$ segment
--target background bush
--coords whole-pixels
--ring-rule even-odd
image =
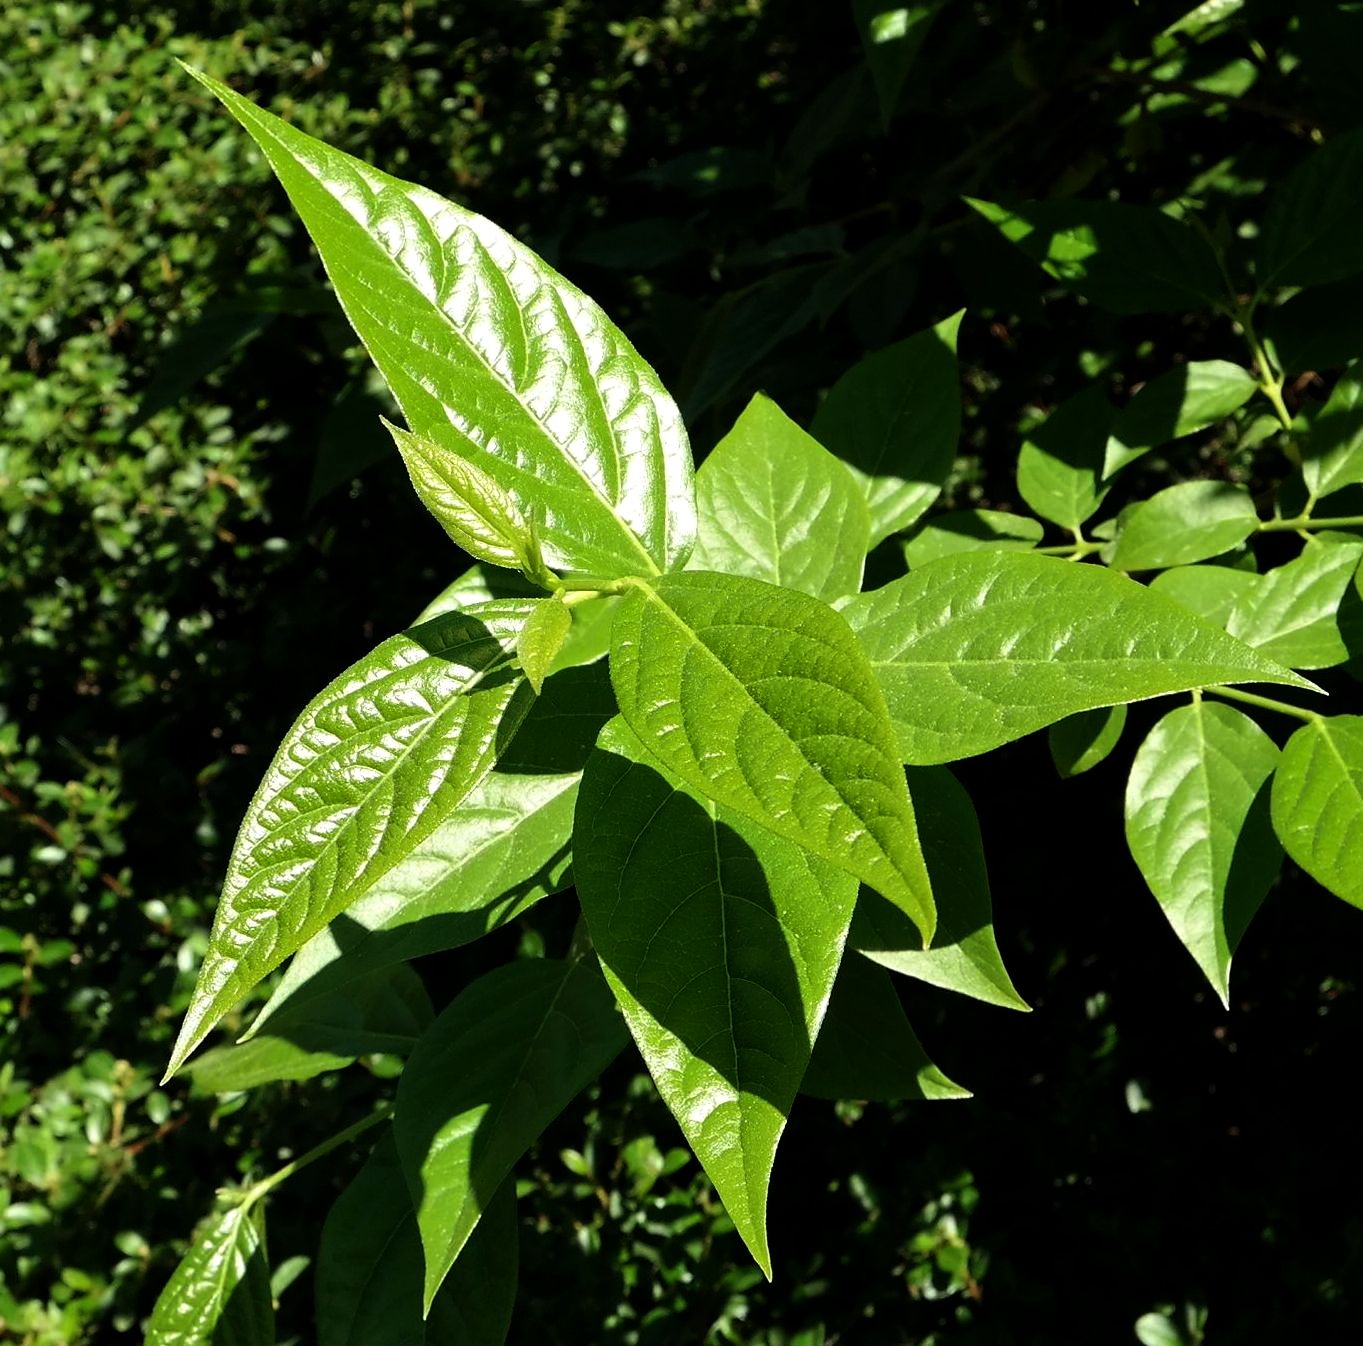
[[[759,386],[800,420],[857,356],[964,307],[965,433],[948,503],[1008,508],[1018,439],[1051,405],[1096,378],[1119,400],[1148,377],[1189,359],[1246,357],[1224,319],[1107,316],[1054,289],[959,201],[1077,194],[1185,209],[1222,238],[1249,238],[1264,185],[1285,175],[1317,139],[1363,122],[1363,11],[1349,3],[1076,6],[1056,0],[948,5],[937,14],[886,118],[890,75],[866,59],[849,6],[734,0],[566,3],[18,3],[0,13],[0,417],[0,1284],[0,1338],[47,1345],[131,1340],[214,1189],[333,1129],[363,1093],[350,1072],[220,1100],[155,1085],[190,987],[235,826],[273,747],[304,700],[339,668],[410,619],[458,569],[377,430],[384,399],[327,291],[309,244],[246,138],[180,75],[176,55],[225,77],[315,134],[491,216],[534,246],[617,315],[681,401],[700,457]],[[1025,1018],[905,992],[933,1055],[978,1098],[949,1108],[799,1105],[774,1194],[778,1282],[764,1285],[646,1078],[621,1065],[555,1125],[522,1177],[523,1288],[514,1337],[552,1342],[987,1343],[1056,1339],[1129,1340],[1140,1315],[1166,1312],[1171,1339],[1228,1342],[1355,1340],[1362,1324],[1363,1192],[1343,1089],[1359,1039],[1359,932],[1352,913],[1289,870],[1237,956],[1236,1001],[1225,1014],[1175,942],[1122,846],[1118,768],[1066,789],[1031,739],[961,770],[982,815],[1005,954],[1037,1013]],[[308,1170],[270,1214],[283,1324],[310,1340],[306,1253],[332,1192]],[[1214,474],[1262,486],[1282,460],[1272,427],[1247,414],[1229,432],[1149,465],[1152,482]],[[1357,282],[1302,331],[1317,369],[1287,389],[1291,409],[1308,417],[1363,341]],[[436,1006],[515,944],[554,933],[552,902],[489,942],[424,966]]]

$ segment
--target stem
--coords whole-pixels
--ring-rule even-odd
[[[1333,528],[1356,528],[1363,527],[1363,515],[1347,516],[1332,518],[1315,518],[1305,514],[1292,519],[1276,519],[1260,522],[1257,529],[1262,532],[1327,530]]]
[[[1079,541],[1074,543],[1053,546],[1034,548],[1032,554],[1038,555],[1049,555],[1071,557],[1077,559],[1099,552],[1104,544],[1090,541]]]
[[[1227,687],[1207,687],[1202,689],[1206,694],[1241,702],[1261,708],[1271,710],[1310,723],[1322,718],[1317,712],[1307,710],[1279,700]]]
[[[1258,385],[1271,404],[1283,428],[1289,431],[1292,427],[1292,417],[1282,396],[1284,376],[1275,370],[1253,325],[1254,302],[1252,301],[1236,312],[1235,316],[1247,343],[1255,365],[1255,375]]]
[[[242,1199],[242,1205],[252,1205],[275,1187],[309,1164],[391,1117],[394,1107],[390,1104],[385,1104],[373,1113],[330,1137],[302,1155],[286,1164],[274,1173],[259,1181],[247,1190]]]
[[[570,592],[588,592],[598,594],[619,594],[625,592],[635,582],[631,577],[619,578],[611,578],[581,574],[571,574],[554,578],[554,590]]]

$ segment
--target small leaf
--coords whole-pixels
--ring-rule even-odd
[[[516,647],[517,656],[527,680],[537,696],[542,692],[545,679],[553,667],[560,654],[572,628],[572,613],[559,594],[538,601],[518,635]]]
[[[1044,528],[1040,522],[1029,517],[993,510],[970,510],[950,512],[934,516],[903,543],[905,559],[911,569],[942,557],[966,551],[992,550],[999,551],[1029,550],[1043,540]]]
[[[584,773],[575,831],[577,885],[595,949],[649,1070],[753,1256],[770,1278],[765,1204],[775,1152],[831,994],[857,893],[856,880],[772,832],[690,791],[658,765],[628,726],[618,719],[607,726]]]
[[[655,757],[686,785],[785,837],[869,884],[906,912],[929,941],[935,921],[931,892],[915,830],[914,817],[882,693],[851,631],[839,614],[813,598],[751,579],[699,573],[666,576],[625,596],[614,623],[610,670],[621,714]]]
[[[1123,513],[1109,564],[1120,570],[1139,571],[1185,565],[1225,553],[1257,532],[1259,522],[1252,498],[1245,488],[1214,481],[1191,481],[1166,488]]]
[[[909,4],[896,4],[891,0],[854,0],[854,16],[880,104],[882,123],[888,126],[894,114],[903,88],[934,17],[946,0],[922,0]]]
[[[1274,778],[1271,801],[1273,826],[1289,856],[1321,885],[1354,906],[1363,907],[1363,716],[1318,717],[1295,732],[1288,742]]]
[[[1141,1316],[1134,1325],[1134,1332],[1142,1346],[1185,1346],[1183,1335],[1166,1315],[1157,1313],[1148,1313]]]
[[[1363,482],[1363,361],[1347,368],[1313,422],[1302,451],[1302,471],[1306,486],[1313,497],[1323,497],[1352,484]]]
[[[425,1259],[423,1303],[427,1309],[512,1166],[569,1101],[598,1075],[623,1046],[627,1036],[608,989],[593,961],[520,960],[500,967],[478,979],[452,1002],[417,1045],[400,1080],[393,1134],[414,1205]]]
[[[1024,443],[1018,457],[1017,486],[1024,499],[1039,515],[1069,529],[1076,529],[1097,510],[1109,489],[1103,482],[1104,456],[1115,412],[1100,388],[1091,386],[1060,404]]]
[[[732,428],[709,455],[697,475],[698,537],[688,568],[746,575],[826,599],[857,592],[870,539],[869,515],[863,494],[846,467],[787,417],[774,402],[760,394],[754,397]]]
[[[1173,928],[1224,1003],[1228,1003],[1229,965],[1237,944],[1277,876],[1282,856],[1268,817],[1268,781],[1278,763],[1279,750],[1253,720],[1229,706],[1201,701],[1169,712],[1156,725],[1135,755],[1125,796],[1126,834],[1132,855]]]
[[[962,313],[957,313],[927,330],[867,356],[837,381],[819,408],[810,431],[815,439],[845,462],[862,488],[870,508],[872,545],[909,526],[926,512],[938,495],[955,459],[960,429],[961,410],[956,345]]]
[[[1208,621],[1224,628],[1237,602],[1259,585],[1261,577],[1255,573],[1216,565],[1195,565],[1168,569],[1153,577],[1148,587]]]
[[[1119,740],[1126,721],[1127,710],[1125,704],[1080,712],[1055,723],[1048,729],[1048,746],[1054,764],[1061,779],[1069,779],[1089,771],[1107,758]]]
[[[1077,712],[1205,686],[1239,682],[1272,682],[1312,689],[1313,685],[1139,584],[1101,567],[1018,553],[964,553],[937,561],[847,604],[842,612],[860,639],[879,678],[906,762],[927,765],[983,753]]]

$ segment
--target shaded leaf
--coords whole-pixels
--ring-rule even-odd
[[[934,516],[917,530],[903,545],[906,562],[911,569],[944,556],[966,551],[989,550],[1029,550],[1040,543],[1044,535],[1043,525],[1036,519],[1000,511],[980,509],[950,512]]]
[[[1119,705],[1080,712],[1055,723],[1048,729],[1048,746],[1052,760],[1061,778],[1068,779],[1087,772],[1107,758],[1119,740],[1126,721],[1126,705]]]
[[[853,12],[879,101],[882,121],[887,126],[893,116],[906,80],[934,18],[945,0],[922,0],[909,4],[896,4],[891,0],[854,0]]]
[[[1309,156],[1274,187],[1257,237],[1256,258],[1260,290],[1279,285],[1311,285],[1340,280],[1363,270],[1363,129],[1356,129],[1330,139],[1325,146]]]
[[[1019,452],[1017,468],[1017,488],[1030,507],[1045,518],[1072,530],[1077,528],[1095,512],[1105,497],[1109,486],[1103,483],[1104,457],[1115,412],[1101,389],[1092,385],[1059,405],[1041,425],[1033,430]]]
[[[1269,314],[1264,331],[1279,366],[1289,375],[1307,371],[1323,371],[1338,368],[1363,355],[1363,274],[1337,283],[1302,290]]]
[[[1340,378],[1327,401],[1314,420],[1302,451],[1302,470],[1305,483],[1312,496],[1322,497],[1363,480],[1363,361],[1350,366]]]

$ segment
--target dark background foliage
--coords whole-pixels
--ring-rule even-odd
[[[0,501],[0,1338],[39,1345],[131,1340],[217,1186],[267,1170],[356,1115],[383,1063],[219,1100],[156,1084],[198,960],[233,830],[275,742],[315,688],[418,611],[461,567],[376,431],[385,401],[326,289],[307,240],[247,139],[177,69],[177,55],[227,79],[315,134],[491,216],[537,248],[619,318],[683,403],[701,457],[758,387],[806,423],[822,391],[861,354],[961,309],[966,428],[949,500],[1007,509],[1019,435],[1055,402],[1096,378],[1116,397],[1187,358],[1244,357],[1223,319],[1106,316],[1055,289],[960,203],[961,196],[1191,201],[1205,228],[1247,240],[1264,191],[1327,134],[1363,121],[1363,10],[1353,4],[1219,3],[1170,36],[1188,4],[956,3],[939,12],[887,126],[848,5],[741,0],[214,3],[77,4],[16,0],[0,12]],[[1003,950],[1036,1013],[1016,1016],[906,985],[908,1010],[942,1067],[977,1091],[972,1103],[894,1107],[800,1102],[778,1162],[773,1213],[778,1281],[762,1283],[637,1063],[621,1062],[554,1126],[522,1173],[522,1295],[512,1339],[554,1342],[953,1343],[1130,1340],[1139,1315],[1166,1310],[1176,1339],[1220,1342],[1357,1341],[1363,1326],[1363,1191],[1346,1088],[1360,1037],[1357,916],[1288,869],[1237,957],[1234,1004],[1223,1013],[1145,891],[1121,841],[1120,767],[1065,785],[1031,740],[962,767],[982,815]],[[271,1205],[282,1334],[310,1340],[306,1255],[351,1158],[330,1173],[305,1171]],[[421,968],[437,1007],[498,956],[567,938],[552,901],[488,943]],[[1148,468],[1153,482],[1213,473],[1263,483],[1262,435],[1229,433]],[[1328,388],[1328,367],[1287,389],[1294,410],[1312,408]],[[1363,321],[1343,312],[1345,356],[1363,353]]]

